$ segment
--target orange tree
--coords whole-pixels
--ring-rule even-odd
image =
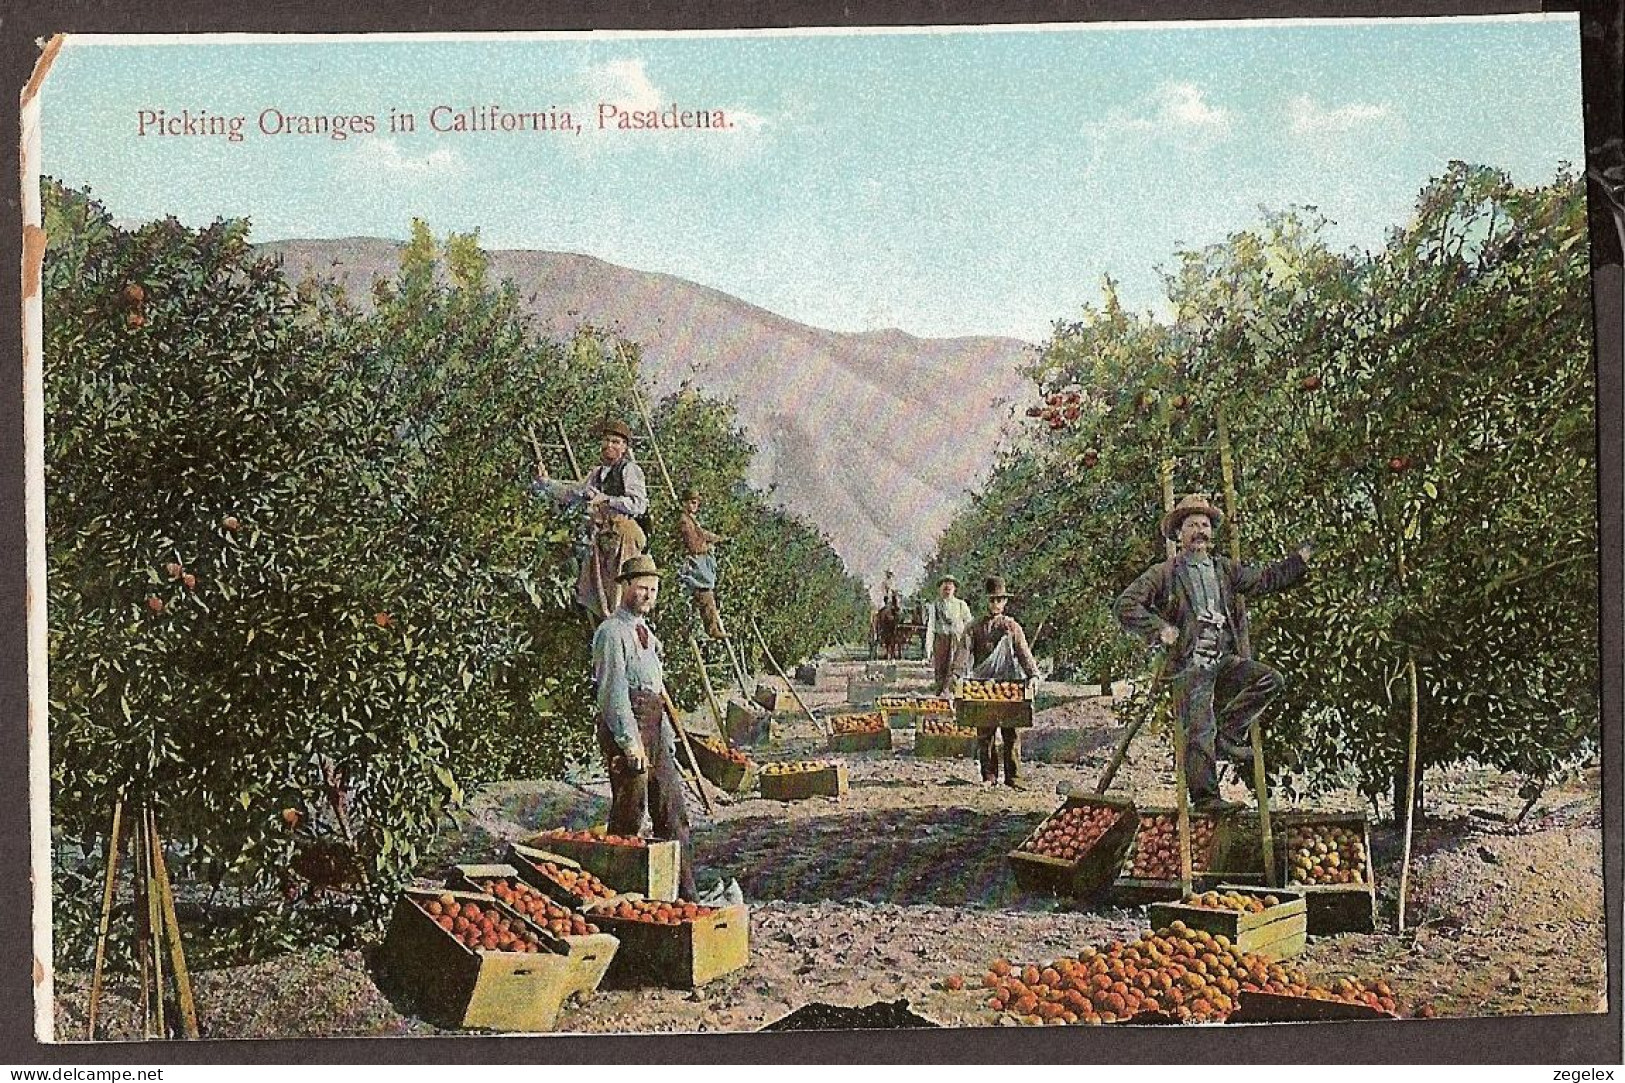
[[[1291,766],[1279,779],[1293,793],[1352,779],[1374,798],[1399,782],[1409,710],[1405,661],[1419,661],[1422,764],[1470,760],[1524,774],[1531,796],[1555,773],[1589,753],[1597,736],[1594,418],[1582,193],[1571,177],[1524,189],[1494,171],[1456,165],[1420,194],[1416,215],[1372,255],[1329,251],[1316,220],[1287,214],[1182,260],[1167,282],[1175,318],[1166,323],[1122,313],[1109,289],[1103,307],[1057,329],[1033,373],[1041,400],[1028,411],[1035,432],[1006,457],[980,501],[947,534],[936,564],[1003,564],[1008,573],[1078,602],[1059,606],[1058,644],[1084,669],[1122,649],[1107,628],[1106,606],[1133,574],[1161,554],[1150,529],[1160,513],[1158,464],[1171,457],[1179,489],[1221,489],[1216,420],[1224,412],[1236,455],[1243,558],[1273,560],[1308,539],[1321,547],[1306,586],[1257,607],[1253,648],[1289,675],[1289,693],[1272,713],[1272,758]]]

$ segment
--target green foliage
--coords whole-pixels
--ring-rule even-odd
[[[58,960],[82,966],[93,942],[102,855],[115,799],[154,807],[186,891],[240,896],[239,905],[199,932],[201,958],[234,959],[317,935],[337,943],[359,922],[376,921],[468,788],[495,779],[552,776],[593,753],[588,620],[570,608],[576,517],[530,495],[531,434],[590,433],[607,416],[629,416],[636,350],[587,328],[567,343],[544,340],[528,328],[511,285],[492,287],[475,235],[439,242],[417,221],[394,280],[375,284],[372,311],[358,312],[320,283],[288,284],[278,267],[253,255],[243,221],[190,230],[171,220],[123,230],[88,196],[46,183],[45,376],[53,862]],[[844,634],[853,584],[823,538],[770,507],[743,484],[751,452],[723,405],[683,395],[662,406],[657,428],[686,480],[716,494],[714,526],[734,537],[723,596],[734,613],[759,606],[776,647],[795,657]],[[321,908],[277,902],[299,848],[341,831],[335,804],[347,810],[358,882],[346,902]],[[657,532],[656,555],[675,567],[672,540]],[[662,495],[656,509],[669,532],[677,514]],[[303,813],[297,833],[282,818],[284,808]],[[673,683],[696,699],[679,666]]]
[[[1031,609],[1048,615],[1050,646],[1077,672],[1113,668],[1140,650],[1115,633],[1109,603],[1160,552],[1161,462],[1170,457],[1178,490],[1224,491],[1216,428],[1223,413],[1234,449],[1239,515],[1219,533],[1221,548],[1238,528],[1247,560],[1275,560],[1306,540],[1319,546],[1309,581],[1291,594],[1259,602],[1253,614],[1253,649],[1289,676],[1288,692],[1271,716],[1272,758],[1301,764],[1288,789],[1318,788],[1352,775],[1369,795],[1384,793],[1403,759],[1410,704],[1404,666],[1414,655],[1420,672],[1421,762],[1434,765],[1469,760],[1525,774],[1537,786],[1595,748],[1598,732],[1594,403],[1583,188],[1566,174],[1547,187],[1519,188],[1499,172],[1457,164],[1420,194],[1415,216],[1370,255],[1329,251],[1317,220],[1286,214],[1201,252],[1183,253],[1167,284],[1174,318],[1165,322],[1123,312],[1108,282],[1102,305],[1057,328],[1031,375],[1044,401],[1030,413],[1061,412],[1001,462],[985,494],[947,533],[932,567],[999,570],[1028,587]]]

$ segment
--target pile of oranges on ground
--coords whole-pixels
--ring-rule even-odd
[[[1136,942],[1114,942],[1102,949],[1087,948],[1076,957],[1063,957],[1046,964],[1017,966],[1002,958],[994,961],[980,983],[987,995],[986,1006],[1029,1025],[1119,1022],[1154,1013],[1182,1022],[1221,1022],[1237,1009],[1242,992],[1264,992],[1363,1005],[1391,1013],[1396,1011],[1393,993],[1385,982],[1366,983],[1350,978],[1339,978],[1328,988],[1311,985],[1301,973],[1259,956],[1238,951],[1228,938],[1194,930],[1177,921],[1168,928],[1144,934]],[[943,983],[950,990],[965,988],[964,977],[953,975]]]
[[[623,899],[593,910],[595,915],[655,924],[676,925],[706,917],[716,912],[716,908],[681,901],[670,902],[642,899]]]
[[[1180,876],[1180,855],[1176,816],[1172,814],[1142,812],[1137,833],[1128,860],[1128,877],[1136,879],[1161,880],[1177,880]],[[1193,874],[1203,872],[1209,867],[1216,838],[1217,822],[1212,816],[1190,816],[1190,847]]]
[[[883,732],[887,729],[883,716],[875,712],[835,716],[830,719],[831,731],[833,735],[864,734],[871,734]]]
[[[523,919],[504,913],[491,904],[482,906],[476,901],[461,901],[454,894],[446,893],[432,899],[411,895],[411,900],[442,928],[473,951],[536,953],[546,951],[536,932],[529,927]]]
[[[1064,860],[1075,860],[1084,856],[1123,815],[1123,810],[1109,806],[1078,805],[1063,808],[1046,820],[1018,849],[1023,851]]]
[[[477,883],[480,890],[486,892],[523,915],[536,925],[560,936],[578,936],[598,933],[599,929],[577,914],[557,904],[530,885],[518,880],[496,879]]]

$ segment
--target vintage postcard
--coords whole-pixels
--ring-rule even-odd
[[[1598,432],[1578,15],[777,31],[55,38],[24,96],[25,324],[34,484],[34,831],[37,1034],[48,1042],[1020,1026],[1112,1027],[1606,1012],[1599,651]]]

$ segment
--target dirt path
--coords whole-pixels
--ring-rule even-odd
[[[914,760],[910,731],[896,731],[894,751],[848,755],[852,789],[845,798],[783,803],[749,797],[726,802],[713,818],[697,815],[695,842],[702,888],[720,877],[737,877],[752,907],[752,965],[695,991],[604,992],[564,1016],[560,1029],[585,1032],[754,1030],[809,1002],[856,1006],[905,998],[916,1013],[947,1026],[1001,1023],[973,990],[990,959],[1040,961],[1144,930],[1144,910],[1107,907],[1081,909],[1017,892],[1003,856],[1056,806],[1058,783],[1094,784],[1120,733],[1105,698],[1078,698],[1044,710],[1026,740],[1026,789],[982,789],[972,761]],[[1427,1005],[1441,1016],[1602,1011],[1604,968],[1599,781],[1594,772],[1547,796],[1522,827],[1508,826],[1519,805],[1515,783],[1494,772],[1459,769],[1428,777],[1435,818],[1418,833],[1409,912],[1413,932],[1316,938],[1297,963],[1314,978],[1346,974],[1389,980],[1404,1011]],[[242,1037],[438,1033],[373,986],[363,953],[297,953],[249,968],[198,975],[198,998],[207,1033]],[[605,783],[494,785],[474,798],[459,830],[443,838],[441,861],[492,860],[509,841],[544,827],[601,823],[609,797]],[[1116,785],[1145,803],[1172,802],[1165,737],[1138,738]],[[1400,846],[1392,828],[1372,828],[1382,928],[1392,929]],[[823,739],[807,718],[788,715],[767,759],[822,755]],[[67,1032],[83,1029],[84,975],[60,975],[58,1019]],[[821,709],[844,701],[844,681],[832,679],[828,688],[803,695]],[[137,1018],[127,990],[113,989],[113,1013],[127,1027]],[[948,974],[966,974],[972,990],[950,994],[939,987]],[[1333,794],[1320,805],[1357,810],[1354,794]],[[924,671],[905,666],[899,684],[918,688]]]

